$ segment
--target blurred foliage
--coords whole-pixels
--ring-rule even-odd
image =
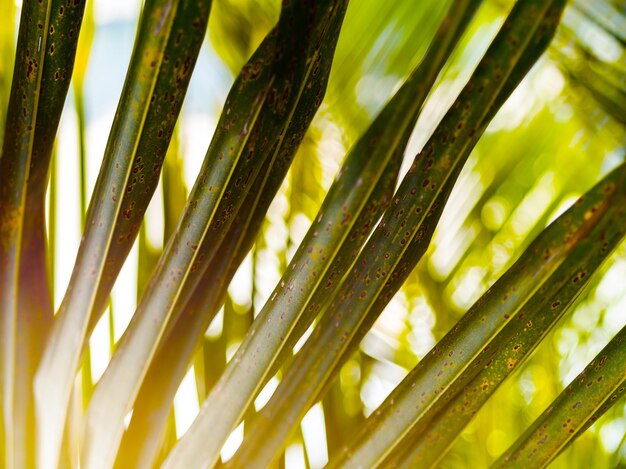
[[[209,34],[214,48],[233,74],[237,75],[246,61],[260,43],[266,34],[276,22],[280,10],[278,2],[271,2],[264,0],[215,0],[212,6],[212,11],[209,23]]]

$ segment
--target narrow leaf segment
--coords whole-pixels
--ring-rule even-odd
[[[64,0],[25,2],[22,8],[15,65],[0,167],[0,336],[0,364],[3,419],[0,423],[0,452],[6,456],[1,459],[7,467],[34,467],[34,416],[32,382],[52,320],[52,303],[47,270],[45,224],[45,197],[53,144],[72,73],[77,42],[86,2],[76,1],[68,5]]]
[[[285,439],[316,400],[350,347],[362,323],[376,317],[400,287],[425,250],[449,193],[451,186],[472,146],[486,126],[485,118],[493,115],[492,106],[511,74],[523,59],[523,53],[534,45],[530,40],[535,32],[545,21],[545,15],[550,5],[537,1],[522,1],[517,4],[470,80],[423,150],[419,153],[382,220],[356,261],[346,279],[334,297],[326,313],[284,377],[275,393],[256,420],[263,429],[265,449],[258,445],[259,452],[276,454]],[[384,456],[387,449],[393,446],[394,438],[381,435],[370,445],[371,451],[360,465],[371,467]],[[533,61],[541,54],[541,50],[532,50]]]
[[[626,232],[624,221],[626,214],[626,165],[622,165],[585,194],[579,202],[554,223],[566,224],[577,214],[592,221],[589,231],[578,241],[566,258],[494,339],[483,343],[480,352],[450,386],[449,390],[440,392],[440,397],[430,409],[423,411],[401,444],[399,453],[391,458],[404,460],[403,467],[433,464],[443,457],[454,439],[504,380],[525,360],[581,293],[592,275],[620,241]],[[468,328],[466,334],[480,327],[478,320],[479,315]],[[404,380],[401,386],[406,391],[416,380]],[[390,400],[379,409],[384,413],[388,412]],[[402,401],[410,394],[403,392],[395,396]],[[449,349],[441,349],[442,356],[446,356]],[[484,314],[491,315],[491,311],[483,310]],[[413,395],[413,405],[418,397]],[[564,242],[570,233],[565,233]]]
[[[317,71],[307,52],[319,31],[318,24],[330,16],[336,5],[332,1],[312,2],[286,3],[282,22],[278,24],[276,58],[269,80],[256,81],[263,70],[263,62],[246,69],[232,89],[197,181],[190,195],[176,231],[169,241],[129,326],[119,343],[109,366],[97,385],[87,413],[84,452],[84,460],[99,464],[115,455],[124,430],[123,418],[131,409],[149,366],[168,327],[181,313],[218,249],[259,172],[277,142],[297,146],[299,139],[285,140],[285,133],[310,74]]]
[[[438,31],[425,57],[351,150],[317,217],[267,304],[265,305],[247,338],[219,383],[221,392],[231,386],[249,402],[292,350],[294,344],[339,287],[344,276],[373,229],[379,217],[389,204],[405,148],[427,94],[480,2],[464,2],[451,9]],[[270,464],[276,446],[267,440],[265,429],[254,427],[261,432],[251,435],[228,465],[232,467],[244,466],[253,462],[263,465]],[[306,285],[311,296],[293,295],[294,286]],[[262,365],[256,376],[250,374],[248,362]],[[276,445],[286,445],[285,439],[276,438]],[[216,390],[214,400],[220,400]],[[246,396],[241,389],[249,390]],[[208,401],[206,405],[218,406]]]
[[[493,467],[545,467],[616,402],[623,396],[626,386],[626,326],[609,343],[584,370],[559,396],[550,406],[529,428],[501,457]]]
[[[174,395],[209,324],[223,302],[227,287],[238,266],[252,246],[269,206],[280,186],[295,155],[299,140],[303,135],[302,130],[309,126],[312,116],[312,111],[318,108],[325,91],[345,7],[345,2],[333,16],[319,51],[314,43],[308,50],[317,71],[308,77],[309,84],[305,86],[283,140],[276,143],[245,199],[218,250],[220,256],[214,256],[181,314],[174,325],[168,325],[164,338],[147,373],[137,397],[130,425],[123,438],[117,461],[121,467],[130,463],[139,467],[152,464],[161,444]],[[262,59],[267,70],[271,70],[273,48],[263,43],[245,67],[256,64]],[[270,33],[265,42],[275,42],[276,34]]]
[[[86,227],[68,289],[55,320],[54,326],[35,379],[35,391],[38,425],[38,466],[47,467],[57,463],[72,385],[90,327],[94,325],[104,308],[112,285],[137,233],[141,219],[156,185],[161,165],[205,31],[210,4],[210,0],[182,1],[155,0],[146,3],[142,12],[133,55],[105,152],[103,163],[87,215]]]

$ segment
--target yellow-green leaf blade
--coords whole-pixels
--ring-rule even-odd
[[[622,329],[594,359],[557,398],[549,407],[509,449],[494,463],[494,467],[545,467],[586,428],[622,396],[626,385],[626,327]]]
[[[158,81],[166,47],[170,38],[173,21],[177,11],[178,2],[156,0],[145,5],[140,23],[135,49],[129,68],[126,85],[122,94],[105,153],[103,168],[97,182],[87,219],[87,228],[81,245],[68,290],[61,305],[54,327],[35,380],[35,391],[38,421],[38,464],[42,466],[53,465],[57,463],[66,414],[75,373],[78,367],[89,322],[111,244],[115,242],[113,233],[116,219],[123,216],[122,204],[132,170],[131,163],[136,163],[136,152],[149,115],[150,101]],[[102,307],[106,304],[107,292]]]
[[[191,193],[177,230],[170,240],[129,326],[119,343],[111,362],[97,386],[87,413],[85,459],[100,460],[100,455],[114,456],[123,433],[123,418],[132,407],[140,386],[169,322],[180,314],[218,248],[258,173],[277,141],[284,139],[287,126],[315,64],[306,53],[319,28],[311,18],[316,17],[319,24],[326,16],[330,2],[303,3],[285,5],[285,18],[277,27],[277,41],[282,49],[274,63],[253,63],[245,67],[232,89],[197,181]],[[284,143],[297,146],[299,139],[293,139]]]
[[[528,358],[539,343],[573,304],[603,260],[609,255],[625,234],[624,223],[624,171],[622,166],[622,179],[618,187],[619,195],[612,200],[613,204],[586,239],[581,242],[551,277],[528,302],[517,315],[484,350],[452,387],[443,407],[433,410],[406,438],[410,450],[401,456],[403,463],[401,467],[411,467],[423,464],[433,464],[444,455],[454,439],[504,380]],[[545,455],[550,454],[550,450],[546,448]]]
[[[269,449],[257,445],[258,452],[278,452],[281,444],[317,398],[365,319],[379,314],[410,272],[428,243],[430,227],[437,222],[439,208],[447,198],[451,186],[446,183],[457,176],[463,159],[467,156],[478,135],[486,126],[484,120],[496,98],[530,42],[530,33],[539,27],[549,6],[538,2],[521,2],[494,41],[474,75],[425,148],[416,158],[413,166],[401,184],[392,205],[354,264],[352,270],[335,296],[325,315],[311,337],[302,349],[273,396],[257,418],[258,426],[264,429],[265,444]],[[377,441],[369,455],[379,459],[390,446],[388,441]],[[376,459],[368,459],[364,466],[373,465]],[[533,51],[535,60],[543,49]]]

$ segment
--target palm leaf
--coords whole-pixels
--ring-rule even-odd
[[[625,354],[626,328],[622,329],[585,369],[515,443],[493,466],[500,467],[527,467],[529,459],[535,467],[545,467],[569,444],[612,406],[624,391],[626,380]]]
[[[420,85],[433,83],[443,63],[449,54],[470,15],[468,11],[477,6],[476,2],[471,5],[467,4],[453,13],[445,25],[424,64],[415,71],[348,155],[341,173],[329,191],[320,211],[274,292],[264,307],[249,334],[203,406],[196,429],[213,421],[225,422],[224,426],[228,432],[233,429],[254,397],[281,361],[280,355],[288,352],[300,335],[290,334],[294,327],[298,330],[305,330],[319,312],[328,296],[335,290],[354,257],[371,232],[379,216],[387,205],[393,190],[405,147],[426,94]],[[300,285],[300,294],[294,294],[294,285]],[[369,185],[363,185],[363,181],[370,181]]]
[[[93,327],[104,309],[113,283],[139,229],[140,221],[156,186],[162,162],[204,34],[210,1],[175,3],[156,1],[147,4],[143,10],[131,64],[103,161],[103,167],[96,185],[87,216],[86,229],[67,292],[60,307],[54,327],[35,381],[35,392],[38,401],[39,439],[41,446],[38,455],[40,465],[52,465],[57,461],[60,441],[73,378],[79,363],[88,330]],[[193,34],[182,34],[191,18],[195,19]],[[167,106],[169,112],[161,112],[162,106]]]
[[[330,455],[329,467],[488,466],[501,454],[495,465],[616,465],[625,444],[607,438],[624,412],[615,403],[624,389],[623,330],[556,400],[568,368],[578,369],[585,346],[567,350],[573,341],[594,343],[618,329],[626,211],[623,111],[623,0],[566,1],[560,0],[360,1],[348,8],[348,0],[149,0],[141,6],[131,59],[93,195],[87,194],[90,139],[101,118],[86,92],[104,79],[115,81],[115,66],[98,73],[104,36],[134,28],[134,22],[108,23],[109,4],[86,4],[61,0],[0,1],[0,123],[3,127],[0,177],[0,467],[288,467],[321,467]],[[225,97],[234,78],[193,189],[186,194],[197,146],[206,131],[187,132],[206,103],[200,87]],[[79,250],[63,299],[51,293],[65,281],[66,248]],[[133,311],[124,311],[124,291],[133,296],[129,301],[136,312],[119,342],[113,332]],[[59,122],[71,76],[75,108]],[[68,184],[66,159],[76,151],[76,185]],[[80,247],[64,234],[74,230],[66,220],[84,229]],[[546,406],[546,410],[515,443],[515,432]],[[181,112],[189,85],[194,103]],[[60,130],[58,160],[52,157],[58,126]],[[18,35],[14,27],[15,11],[22,10]],[[200,55],[208,24],[210,44]],[[398,175],[414,160],[398,187]],[[189,82],[198,58],[197,79]],[[600,431],[585,432],[594,421]],[[576,204],[569,203],[593,185]]]
[[[397,454],[396,458],[405,459],[404,466],[433,464],[444,455],[453,440],[508,375],[522,363],[573,303],[600,264],[612,251],[626,233],[622,227],[623,210],[617,208],[624,196],[623,184],[626,167],[622,165],[594,187],[571,209],[554,222],[562,227],[570,226],[571,216],[579,220],[601,211],[601,217],[585,228],[586,233],[570,248],[567,256],[539,288],[516,313],[510,310],[507,325],[490,341],[486,338],[482,343],[482,350],[470,354],[464,340],[453,345],[444,340],[439,353],[449,363],[451,358],[448,351],[464,350],[463,356],[460,360],[465,368],[453,382],[438,376],[434,388],[438,391],[436,402],[428,409],[420,409],[418,418],[405,438],[405,454]],[[489,310],[489,297],[496,298],[500,296],[484,295],[461,328],[449,334],[453,337],[463,329],[472,330],[484,318],[488,321],[503,314]],[[419,386],[418,373],[411,373],[407,379],[381,408],[380,415],[387,414],[395,402],[417,398],[413,392],[400,391]],[[530,266],[529,257],[540,258],[540,237],[530,251],[523,255],[516,264]],[[456,363],[449,366],[444,363],[441,368],[456,368]],[[490,292],[497,293],[497,282]],[[547,234],[552,226],[542,233],[542,237]],[[566,232],[566,240],[571,232]]]
[[[196,347],[208,325],[221,305],[228,285],[237,268],[250,248],[259,229],[269,205],[283,180],[297,147],[293,145],[285,146],[281,144],[272,149],[273,158],[265,162],[251,189],[219,248],[220,255],[213,259],[177,321],[166,331],[164,343],[159,349],[140,389],[129,429],[123,439],[119,457],[121,461],[132,461],[139,465],[152,460],[160,442],[168,409],[163,403],[172,401],[175,392],[186,371]],[[313,86],[307,87],[297,105],[295,114],[303,116],[305,120],[294,119],[287,130],[287,134],[291,134],[306,125],[310,117],[305,111],[312,103],[319,102],[319,95],[323,92],[332,60],[334,41],[327,41],[319,56],[317,76],[322,78]],[[248,63],[258,63],[258,54],[262,54],[267,47],[263,45]],[[337,16],[331,34],[336,35],[341,23],[341,17]],[[267,40],[273,40],[271,35]]]
[[[233,89],[237,91],[251,82],[248,93],[238,93],[228,101],[219,128],[211,144],[197,183],[191,193],[176,233],[170,240],[130,325],[120,342],[110,365],[97,386],[87,414],[85,460],[102,461],[103,455],[112,458],[122,436],[124,416],[130,409],[168,323],[177,316],[189,298],[218,247],[250,188],[250,183],[256,178],[276,139],[285,141],[287,145],[298,144],[300,136],[285,134],[294,109],[310,76],[315,73],[316,56],[320,48],[313,48],[310,56],[306,52],[326,30],[326,15],[337,10],[335,4],[305,5],[286,8],[283,21],[278,23],[276,40],[282,49],[275,63],[267,68],[262,61],[244,69]],[[296,31],[307,32],[296,41],[292,39]],[[318,19],[317,23],[309,24],[309,14]],[[241,129],[235,137],[233,130],[237,127]],[[257,102],[255,106],[249,107],[249,101]]]
[[[42,352],[42,346],[52,319],[51,295],[48,287],[44,211],[46,189],[54,138],[69,85],[80,26],[85,4],[66,6],[62,0],[36,3],[30,2],[23,7],[7,120],[0,172],[0,309],[2,313],[2,373],[3,431],[7,465],[30,466],[34,452],[34,415],[31,383]]]
[[[263,435],[263,443],[256,437],[247,448],[245,444],[239,451],[249,451],[245,457],[269,461],[287,435],[318,397],[332,372],[338,365],[363,322],[378,315],[404,281],[425,250],[460,167],[455,160],[467,157],[474,138],[487,125],[483,120],[508,76],[515,67],[525,47],[530,46],[529,55],[536,57],[543,51],[530,41],[527,30],[535,31],[543,21],[549,5],[538,9],[532,3],[519,3],[510,16],[512,27],[504,26],[472,78],[431,139],[416,157],[412,167],[398,189],[392,205],[355,262],[350,273],[328,307],[328,311],[301,351],[271,399],[259,416],[253,434]],[[523,48],[517,52],[515,60],[507,59],[506,64],[498,62],[506,43]],[[551,16],[545,22],[548,37],[554,29],[555,20]],[[375,446],[384,444],[379,437]],[[376,459],[371,459],[365,465],[373,464]],[[526,28],[523,33],[516,26]]]

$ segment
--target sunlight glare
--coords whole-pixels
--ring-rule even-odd
[[[56,156],[57,160],[56,183],[57,192],[56,209],[56,219],[57,233],[55,250],[54,295],[54,306],[57,311],[70,279],[80,240],[80,199],[78,185],[74,182],[79,179],[77,118],[72,105],[66,105],[61,118],[57,140],[57,149]]]
[[[214,318],[205,332],[204,336],[209,339],[216,340],[222,335],[224,320],[224,307],[222,306]]]
[[[109,309],[107,309],[97,323],[89,340],[92,378],[94,383],[98,381],[109,364],[111,354],[110,347]]]
[[[302,444],[296,443],[288,446],[285,451],[285,467],[289,469],[306,469],[306,465],[304,452]]]
[[[174,398],[174,412],[176,432],[177,438],[180,438],[189,428],[199,412],[199,404],[198,400],[195,376],[193,366],[187,372],[178,389]]]
[[[326,435],[324,415],[321,403],[317,403],[309,410],[303,419],[301,425],[305,448],[308,456],[311,469],[320,469],[326,465],[328,461],[328,451],[326,441],[327,435]]]
[[[111,295],[113,307],[114,319],[114,341],[118,341],[126,329],[135,311],[136,305],[137,287],[138,245],[137,238],[122,268],[114,286]]]
[[[278,386],[280,382],[278,378],[274,375],[268,382],[259,393],[257,397],[254,402],[254,406],[256,411],[258,412],[265,406],[272,396]]]
[[[231,459],[243,441],[244,431],[244,422],[241,422],[237,428],[232,432],[226,441],[221,451],[221,456],[222,462],[226,462]]]

